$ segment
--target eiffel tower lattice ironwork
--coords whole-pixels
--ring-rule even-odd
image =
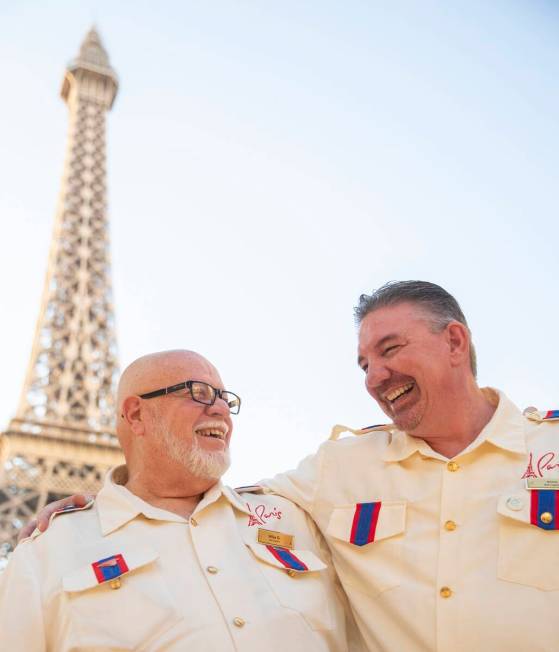
[[[114,431],[115,386],[117,363],[110,276],[106,206],[105,114],[112,107],[119,84],[96,30],[91,29],[82,43],[78,57],[67,68],[60,94],[69,107],[69,127],[65,166],[42,301],[28,370],[16,416],[0,437],[0,567],[14,544],[17,531],[45,503],[72,493],[96,491],[107,468],[123,460]]]

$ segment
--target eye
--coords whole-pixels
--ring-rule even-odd
[[[395,351],[400,348],[401,345],[394,345],[387,347],[383,352],[383,356],[390,355]]]
[[[368,365],[366,364],[362,365],[360,367],[364,373],[367,373],[368,369]]]

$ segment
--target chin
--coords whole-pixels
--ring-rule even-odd
[[[393,420],[398,429],[402,430],[408,433],[413,435],[413,431],[417,429],[420,425],[422,420],[423,415],[413,411],[408,412],[410,413],[399,415],[393,415]]]
[[[198,478],[206,480],[212,480],[216,482],[220,479],[230,466],[230,459],[229,450],[214,452],[210,452],[199,450],[193,452],[186,461],[187,470],[193,475]]]

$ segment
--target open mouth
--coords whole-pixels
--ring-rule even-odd
[[[200,425],[194,430],[195,434],[200,436],[214,439],[218,439],[222,441],[226,440],[228,429],[226,425],[222,423],[206,423]]]
[[[209,437],[224,440],[225,438],[224,434],[220,432],[208,430],[199,430],[201,431],[197,431],[197,434],[204,437]]]
[[[412,383],[407,383],[396,388],[385,394],[384,397],[392,406],[402,398],[402,397],[407,395],[414,387],[416,383],[410,382]]]

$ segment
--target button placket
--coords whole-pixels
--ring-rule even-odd
[[[465,470],[463,464],[454,460],[449,460],[441,470],[442,475],[440,503],[439,548],[437,576],[437,582],[434,588],[437,592],[436,603],[438,628],[437,629],[437,649],[447,649],[452,646],[452,637],[459,620],[459,615],[456,611],[457,602],[454,595],[458,589],[459,574],[458,569],[460,534],[459,524],[463,521]]]
[[[245,545],[237,541],[238,534],[234,514],[228,504],[218,506],[222,509],[209,509],[202,514],[197,514],[198,519],[195,526],[190,529],[191,539],[199,565],[205,576],[209,588],[220,609],[229,632],[235,637],[246,637],[251,622],[255,614],[246,606],[250,603],[244,590],[243,576],[246,571],[246,563],[237,557],[238,548],[245,554]],[[221,536],[215,536],[217,531]]]

